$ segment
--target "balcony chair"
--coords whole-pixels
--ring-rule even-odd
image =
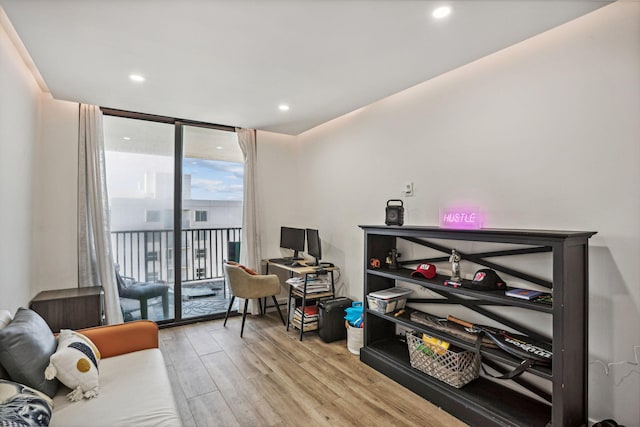
[[[231,292],[231,299],[225,317],[223,326],[225,326],[236,296],[245,299],[240,336],[242,338],[244,328],[248,303],[249,299],[259,299],[271,296],[273,300],[283,325],[286,325],[284,318],[277,302],[276,297],[281,291],[281,285],[278,276],[274,275],[260,275],[239,265],[232,265],[225,262],[224,267],[225,277]]]
[[[116,276],[119,294],[121,298],[134,299],[139,301],[141,314],[141,319],[148,319],[148,300],[152,298],[162,297],[163,311],[164,320],[169,318],[169,286],[162,283],[139,282],[132,278],[120,275],[116,268]]]

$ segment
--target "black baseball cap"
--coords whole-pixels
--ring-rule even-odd
[[[501,279],[498,274],[494,270],[490,269],[481,269],[476,272],[472,281],[472,287],[476,288],[480,290],[502,290],[506,289],[506,282]]]

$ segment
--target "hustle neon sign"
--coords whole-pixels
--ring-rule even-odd
[[[448,208],[440,209],[439,224],[441,228],[460,229],[482,229],[483,221],[482,215],[479,208],[456,207],[454,208]]]

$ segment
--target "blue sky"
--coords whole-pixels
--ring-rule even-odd
[[[185,158],[183,164],[183,174],[187,175],[191,175],[191,198],[199,200],[243,200],[243,185],[244,165],[239,162],[233,162],[214,160],[210,160],[191,158]]]

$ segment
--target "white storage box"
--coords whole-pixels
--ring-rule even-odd
[[[407,296],[413,292],[410,290],[399,287],[395,287],[370,293],[367,297],[367,301],[369,309],[382,313],[390,313],[400,309],[404,308],[406,304]]]

